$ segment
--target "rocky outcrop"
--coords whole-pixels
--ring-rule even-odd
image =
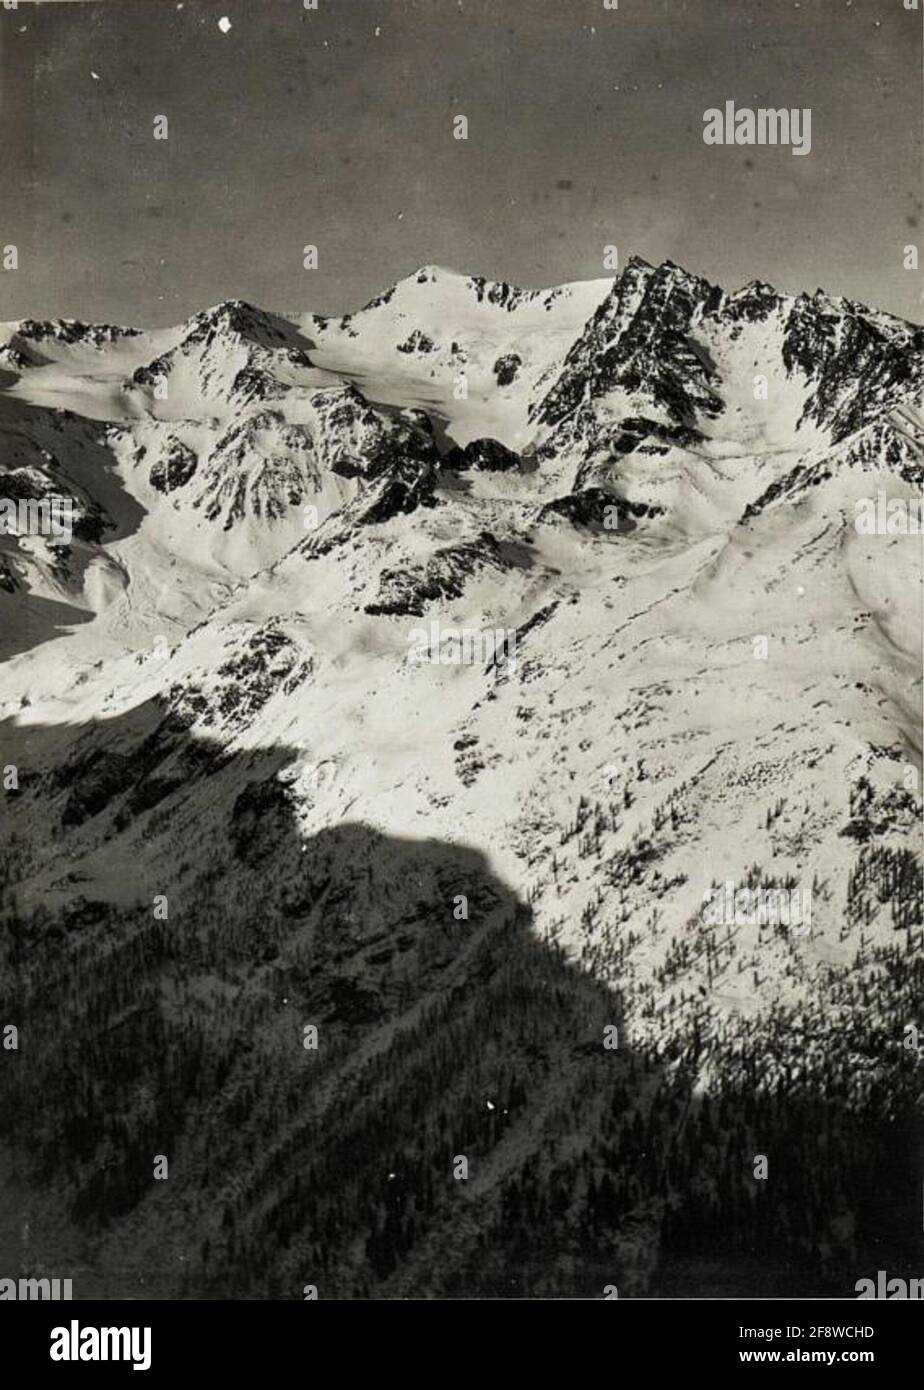
[[[518,471],[521,467],[520,456],[495,439],[486,437],[471,441],[463,447],[454,447],[443,457],[443,467],[450,470],[461,472],[473,469],[477,471],[494,472]]]

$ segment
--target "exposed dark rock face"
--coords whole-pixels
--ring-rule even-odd
[[[249,365],[238,372],[232,382],[231,396],[245,403],[254,400],[268,400],[279,399],[285,395],[285,388],[265,369]]]
[[[655,269],[637,257],[631,260],[566,358],[560,375],[534,412],[538,422],[559,425],[581,405],[620,387],[630,392],[643,390],[679,424],[691,424],[700,412],[714,417],[724,408],[711,383],[712,373],[688,341],[694,318],[714,303],[721,293],[708,282],[668,262]]]
[[[315,407],[321,421],[321,429],[318,440],[318,452],[326,467],[343,477],[375,480],[404,465],[435,466],[439,464],[439,454],[434,441],[432,424],[422,411],[387,414],[369,404],[355,388],[349,386],[320,392]]]
[[[429,604],[441,599],[453,599],[461,596],[469,579],[487,566],[500,572],[514,568],[515,563],[490,532],[485,531],[473,540],[438,549],[425,563],[385,569],[380,573],[378,594],[375,600],[365,605],[365,612],[376,615],[422,616]]]
[[[656,268],[633,257],[566,357],[556,380],[531,409],[532,419],[549,430],[538,449],[539,457],[553,457],[566,450],[626,452],[622,437],[628,422],[596,408],[618,391],[645,403],[653,415],[665,415],[677,429],[673,444],[701,438],[704,426],[724,413],[726,384],[704,344],[713,334],[732,344],[748,328],[767,326],[767,338],[755,350],[763,353],[766,368],[781,358],[787,375],[804,381],[807,395],[799,424],[812,423],[827,431],[835,443],[868,425],[899,399],[914,400],[924,389],[924,329],[853,302],[822,293],[786,297],[764,282],[754,281],[731,295],[668,262]]]
[[[553,500],[542,507],[538,516],[539,523],[558,517],[563,518],[577,526],[601,530],[615,534],[635,530],[638,521],[664,514],[663,507],[627,500],[597,488],[592,487]]]
[[[35,468],[22,467],[6,469],[0,468],[0,491],[5,499],[16,501],[23,500],[40,500],[54,493],[54,489],[50,479],[42,472]]]
[[[412,459],[397,464],[394,473],[372,480],[368,487],[363,487],[355,498],[326,519],[300,547],[300,552],[308,561],[355,542],[357,528],[383,524],[398,516],[414,512],[418,508],[434,508],[439,504],[434,494],[438,475],[436,466],[430,461],[416,462]]]
[[[360,525],[380,524],[398,515],[413,512],[418,506],[431,507],[436,505],[434,492],[437,474],[434,466],[429,463],[415,465],[411,463],[398,470],[395,476],[384,479],[370,497],[361,497],[356,509],[355,520]]]
[[[22,371],[33,364],[29,355],[11,343],[0,347],[0,367],[8,368],[16,372]]]
[[[154,488],[163,493],[167,494],[185,485],[195,474],[198,462],[197,456],[194,451],[175,437],[171,436],[163,453],[150,470],[149,481]]]
[[[414,330],[405,341],[397,345],[397,351],[407,354],[416,353],[431,353],[436,350],[436,346],[431,338],[420,330]]]
[[[733,294],[724,297],[721,306],[722,317],[730,324],[739,324],[763,322],[784,304],[783,297],[778,294],[772,285],[755,279]]]
[[[559,294],[560,290],[524,290],[501,281],[492,281],[480,276],[471,276],[468,280],[469,287],[474,290],[478,302],[490,303],[511,312],[525,304],[543,303],[547,310],[551,308]]]
[[[494,364],[493,369],[499,387],[505,387],[510,385],[515,381],[519,369],[522,364],[522,358],[516,353],[509,353],[498,358]]]
[[[46,321],[27,319],[20,322],[17,328],[17,337],[40,343],[50,338],[67,345],[88,344],[98,347],[114,343],[122,338],[139,336],[140,329],[103,324],[89,324],[75,320],[61,319]]]
[[[392,286],[382,293],[376,296],[366,304],[361,312],[381,307],[388,304],[394,296],[396,287]]]
[[[300,340],[296,329],[287,322],[242,300],[228,300],[199,313],[191,319],[182,346],[187,347],[212,343],[218,335],[234,335],[252,342],[267,350],[273,350],[282,345],[297,345]]]
[[[205,508],[205,515],[211,520],[222,518],[226,530],[253,517],[262,517],[271,521],[280,519],[288,508],[315,496],[320,484],[320,474],[314,455],[312,437],[303,426],[288,424],[280,413],[265,409],[231,426],[219,440],[202,470],[202,485],[193,505]]]
[[[256,628],[235,645],[230,656],[209,675],[209,693],[207,699],[196,682],[173,687],[170,692],[171,706],[187,729],[194,724],[204,727],[229,726],[237,729],[251,721],[273,697],[280,694],[289,695],[312,674],[312,661],[304,659],[298,646],[287,636],[278,620],[274,619]]]
[[[924,486],[924,444],[917,444],[883,420],[857,433],[854,437],[812,462],[799,462],[792,469],[769,485],[764,492],[746,507],[742,515],[743,523],[758,516],[771,504],[782,499],[792,502],[846,470],[865,472],[888,471],[919,490]]]
[[[520,456],[495,439],[487,437],[471,441],[463,447],[455,447],[446,454],[443,460],[443,467],[460,472],[472,469],[489,472],[499,472],[518,471],[521,466]]]
[[[203,396],[238,401],[275,399],[288,389],[274,377],[274,367],[284,364],[311,366],[307,342],[293,325],[286,320],[241,301],[231,300],[198,314],[189,320],[178,344],[153,360],[136,368],[130,379],[130,385],[153,388],[169,380],[173,371],[183,365],[194,370]],[[229,380],[228,349],[233,349],[236,360],[246,359]]]
[[[104,509],[99,503],[78,494],[60,473],[57,459],[47,450],[34,449],[34,455],[41,465],[5,468],[0,464],[0,497],[8,501],[40,504],[34,511],[37,525],[42,515],[41,505],[47,502],[50,506],[67,504],[71,532],[77,539],[97,543],[102,539],[111,522]],[[61,537],[52,535],[52,540],[58,541],[60,556],[59,570],[66,576],[65,546],[60,545]]]
[[[802,417],[828,428],[835,443],[864,426],[900,396],[920,392],[924,383],[924,328],[915,328],[883,314],[875,314],[846,300],[833,301],[819,291],[815,296],[799,295],[787,320],[783,356],[788,371],[802,373],[813,388]]]

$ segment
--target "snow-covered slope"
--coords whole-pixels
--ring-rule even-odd
[[[427,266],[344,320],[286,319],[233,300],[159,335],[65,323],[5,325],[6,344],[25,358],[2,398],[6,488],[74,490],[82,510],[72,545],[4,536],[4,631],[12,650],[27,643],[46,604],[45,641],[4,667],[5,710],[30,701],[29,722],[79,722],[202,679],[235,630],[294,620],[314,676],[296,707],[279,692],[256,722],[242,716],[234,736],[259,745],[281,739],[338,763],[337,793],[392,830],[423,823],[447,835],[460,825],[509,872],[521,872],[523,807],[556,787],[558,821],[574,814],[570,802],[604,791],[601,768],[647,762],[651,769],[628,822],[640,834],[643,805],[660,782],[666,795],[697,763],[719,756],[694,713],[702,698],[723,760],[755,757],[774,701],[805,703],[806,738],[817,739],[816,708],[835,738],[824,796],[813,778],[803,801],[832,798],[861,728],[913,759],[920,594],[916,537],[858,537],[853,525],[855,500],[882,487],[919,488],[923,444],[908,409],[921,404],[923,330],[828,295],[785,297],[758,282],[729,295],[670,263],[654,268],[635,257],[616,280],[526,292]],[[408,663],[409,633],[421,617],[451,627],[516,629],[523,650],[515,670]],[[479,778],[460,786],[452,749],[460,733],[492,751]],[[868,695],[843,673],[873,644],[879,665]],[[564,784],[553,728],[573,725]],[[382,776],[393,777],[396,825],[383,798]],[[752,657],[752,639],[764,634],[773,649],[765,660]],[[561,915],[571,933],[584,904],[572,900]],[[454,370],[467,377],[468,397],[453,401]],[[442,432],[471,447],[441,455]],[[356,710],[328,728],[320,709]],[[673,905],[680,921],[691,907],[678,892]],[[525,856],[538,865],[546,857],[539,842]],[[69,604],[74,626],[55,637]],[[647,717],[646,689],[662,693]]]

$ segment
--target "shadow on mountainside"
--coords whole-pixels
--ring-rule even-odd
[[[106,438],[109,422],[32,404],[6,392],[8,374],[0,373],[0,497],[14,500],[44,496],[75,499],[78,508],[71,541],[57,549],[56,578],[62,587],[59,599],[30,591],[29,556],[14,537],[5,538],[0,548],[0,660],[5,660],[62,635],[64,629],[91,621],[94,615],[83,604],[83,586],[90,563],[106,556],[108,546],[136,533],[147,510],[124,488],[116,458]],[[36,485],[39,478],[48,486]],[[76,602],[66,601],[69,593]]]
[[[91,622],[95,616],[91,611],[27,592],[10,594],[0,591],[0,661],[4,661],[51,640],[61,637],[67,628]],[[15,557],[7,552],[5,557],[15,563]]]
[[[883,1161],[898,1163],[904,1120],[878,1127],[816,1084],[762,1101],[747,1074],[702,1105],[692,1091],[705,1040],[696,1036],[643,1052],[629,1045],[620,999],[537,937],[531,911],[476,850],[438,841],[397,838],[349,821],[306,833],[286,780],[299,753],[286,747],[241,753],[193,736],[167,708],[154,701],[121,718],[70,730],[0,726],[0,764],[17,763],[21,788],[0,802],[9,845],[0,876],[0,1024],[19,1028],[19,1050],[0,1050],[0,1276],[73,1277],[76,1297],[296,1298],[311,1284],[321,1297],[602,1297],[608,1285],[631,1298],[661,1284],[674,1296],[704,1296],[730,1285],[737,1294],[851,1293],[869,1255],[897,1275],[912,1255],[890,1231],[879,1253],[882,1206],[869,1207],[875,1182],[900,1207],[910,1164],[890,1180]],[[753,1154],[770,1156],[770,1181],[753,1180]],[[607,1028],[617,1029],[618,1048],[604,1048]],[[168,1161],[167,1179],[153,1176],[161,1155]]]
[[[106,439],[111,422],[31,403],[0,390],[0,434],[6,447],[4,463],[11,467],[35,467],[56,484],[58,493],[72,495],[73,484],[105,513],[97,530],[100,539],[109,544],[135,534],[146,512],[144,507],[127,491],[120,476],[118,462]],[[78,520],[75,529],[79,534],[82,525]]]

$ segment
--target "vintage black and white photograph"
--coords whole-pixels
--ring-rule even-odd
[[[924,437],[921,126],[922,8],[905,0],[2,0],[0,36],[0,1301],[60,1303],[52,1360],[105,1360],[119,1342],[74,1321],[81,1301],[580,1300],[887,1300],[924,1298],[924,989],[922,985],[922,616]]]

